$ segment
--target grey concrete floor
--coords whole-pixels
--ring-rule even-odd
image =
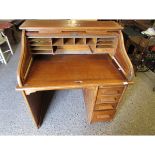
[[[81,90],[65,90],[57,91],[53,98],[43,123],[39,131],[34,125],[27,107],[20,92],[16,92],[15,89],[17,83],[16,80],[16,73],[20,50],[20,43],[16,49],[14,54],[11,58],[7,65],[0,64],[0,117],[0,135],[155,135],[155,94],[152,90],[155,85],[155,74],[151,72],[142,73],[138,73],[134,80],[135,84],[129,87],[119,107],[115,118],[112,122],[108,123],[97,123],[90,125],[87,123],[83,97]]]

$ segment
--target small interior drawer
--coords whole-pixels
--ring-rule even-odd
[[[118,103],[104,103],[102,104],[95,104],[94,110],[100,111],[101,110],[112,110],[116,108],[117,104]]]
[[[111,121],[109,120],[113,119],[115,112],[115,110],[108,110],[106,111],[97,111],[93,112],[93,114],[92,121],[90,122],[94,122],[105,121]]]
[[[106,53],[111,52],[109,53],[114,53],[114,48],[110,47],[102,46],[97,46],[95,50],[95,53]]]
[[[117,103],[119,100],[121,95],[106,95],[102,96],[98,96],[97,99],[96,104],[109,103]]]
[[[99,96],[104,95],[109,95],[118,94],[122,94],[122,93],[124,89],[123,85],[122,87],[111,87],[99,88],[98,94]]]

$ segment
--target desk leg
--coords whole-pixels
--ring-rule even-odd
[[[83,91],[84,98],[85,104],[86,109],[87,113],[88,122],[91,123],[92,116],[94,107],[96,100],[98,87],[87,87],[89,88],[84,88]]]
[[[43,119],[48,108],[48,106],[51,100],[52,95],[52,91],[40,91],[33,93],[29,94],[31,95],[26,95],[24,91],[22,92],[24,99],[25,97],[25,100],[30,111],[33,119],[38,129],[40,127],[43,121]]]

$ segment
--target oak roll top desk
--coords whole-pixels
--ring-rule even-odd
[[[119,24],[113,21],[95,21],[73,20],[27,20],[19,27],[22,31],[22,41],[21,54],[17,74],[17,79],[18,85],[16,89],[22,92],[23,95],[30,110],[33,119],[38,128],[43,121],[44,114],[43,110],[48,101],[48,96],[52,90],[71,89],[81,88],[83,91],[87,114],[87,118],[89,123],[101,121],[110,121],[113,119],[116,112],[117,106],[121,99],[127,87],[132,81],[134,75],[133,72],[133,67],[125,50],[122,32],[121,33],[122,28]]]

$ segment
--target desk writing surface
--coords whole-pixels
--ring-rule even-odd
[[[85,83],[88,84],[100,82],[104,83],[121,82],[123,83],[124,79],[120,72],[119,72],[113,64],[111,59],[108,54],[102,55],[98,54],[100,55],[66,55],[44,56],[37,56],[35,57],[28,75],[27,79],[25,83],[25,86],[32,87],[38,87],[54,86],[52,87],[58,86],[65,85],[63,84],[69,85],[71,84],[72,86],[77,85],[78,81],[82,81],[84,85]]]
[[[80,29],[84,28],[88,29],[90,28],[99,29],[103,29],[108,30],[106,29],[113,30],[118,30],[123,28],[117,23],[112,21],[91,21],[75,20],[26,20],[20,27],[20,29],[33,30],[39,30],[44,29],[42,30],[49,29],[53,29],[53,28],[57,29],[61,28],[62,29]]]

